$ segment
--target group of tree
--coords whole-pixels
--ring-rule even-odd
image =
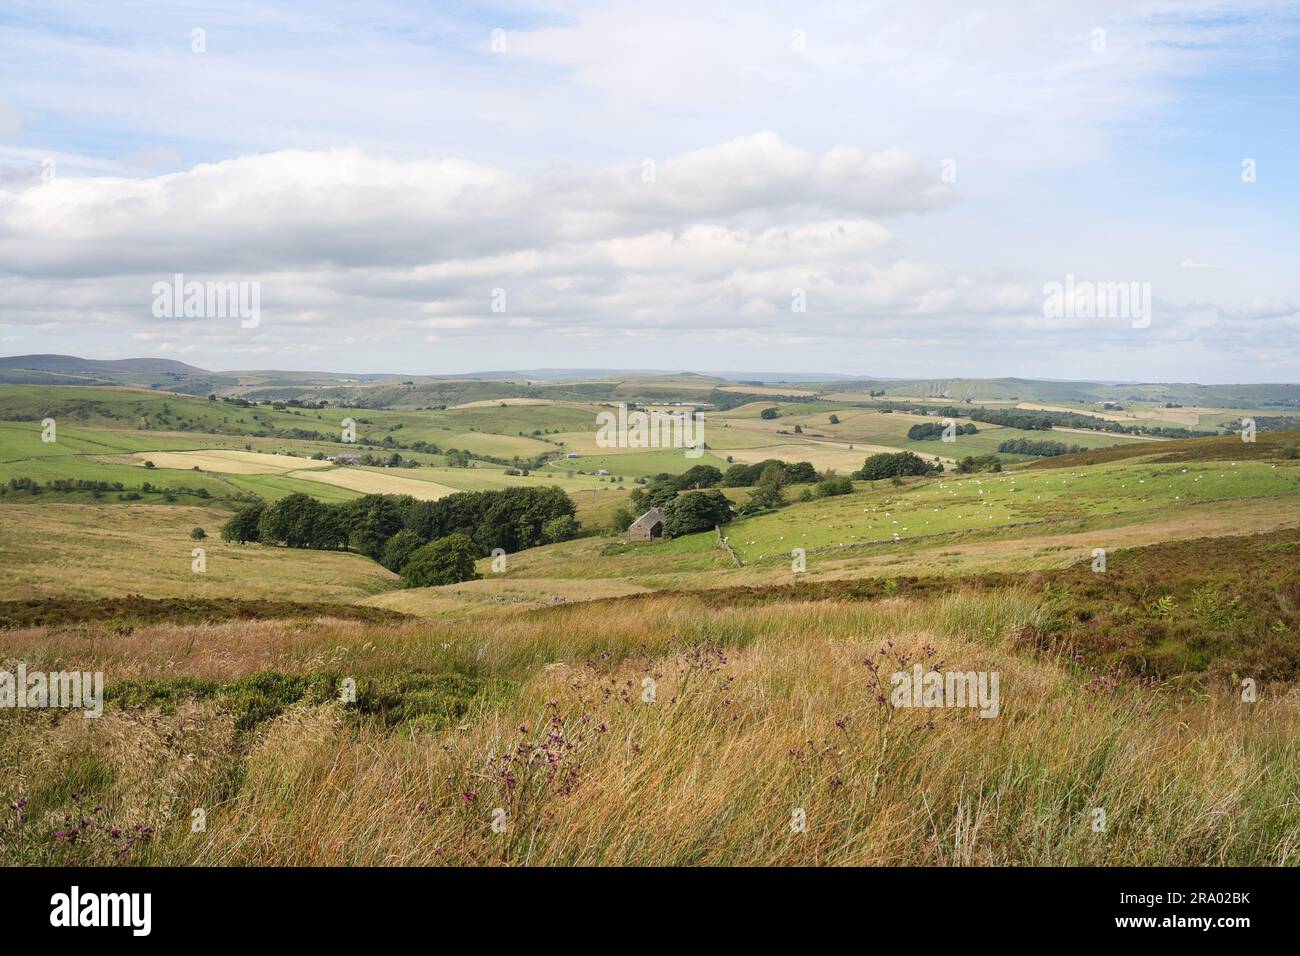
[[[661,507],[676,496],[680,492],[713,488],[723,483],[723,473],[715,466],[703,464],[696,465],[679,475],[661,473],[652,477],[642,486],[633,489],[630,498],[631,504],[642,512],[654,507]]]
[[[946,426],[941,423],[927,423],[912,424],[907,433],[908,440],[927,440],[942,439]],[[958,425],[953,422],[953,435],[963,435],[976,434],[979,429],[972,423]]]
[[[258,503],[241,509],[221,528],[222,539],[241,543],[253,542],[297,548],[358,551],[402,576],[407,587],[454,582],[431,578],[473,571],[473,561],[499,548],[509,553],[572,538],[579,530],[572,501],[562,489],[552,486],[533,488],[518,487],[454,494],[435,501],[419,501],[408,496],[368,495],[340,504],[328,504],[298,492],[270,504]]]
[[[969,416],[972,420],[1007,427],[1028,430],[1049,430],[1053,428],[1054,420],[1053,413],[1013,409],[989,409],[981,407],[970,410]],[[1075,416],[1083,419],[1088,416]]]
[[[789,463],[776,459],[767,459],[754,464],[733,464],[722,476],[721,483],[722,487],[750,487],[756,485],[768,467],[774,465],[781,470],[784,484],[802,484],[817,481],[817,474],[812,464],[808,461]]]
[[[943,472],[943,465],[937,462],[929,462],[912,452],[876,453],[865,460],[862,468],[851,476],[863,480],[876,480],[900,477],[937,475]]]
[[[1051,440],[1037,440],[1025,438],[1005,440],[999,444],[998,451],[1004,453],[1038,456],[1045,457],[1076,453],[1085,450],[1083,446],[1075,445],[1067,445],[1062,442]]]

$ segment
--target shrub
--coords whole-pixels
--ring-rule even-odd
[[[199,541],[206,539],[207,535],[204,529],[200,527],[194,527],[190,533],[190,537],[192,540]]]
[[[611,523],[614,531],[621,533],[626,532],[628,528],[635,520],[635,517],[627,508],[621,507],[616,509],[611,517]]]
[[[846,476],[828,476],[813,487],[813,497],[827,497],[851,494],[853,490],[852,479]]]

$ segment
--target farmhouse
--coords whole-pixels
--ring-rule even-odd
[[[630,525],[628,529],[628,541],[644,541],[663,538],[663,515],[659,508],[655,507],[648,511]]]

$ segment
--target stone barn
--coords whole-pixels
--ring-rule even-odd
[[[663,515],[659,508],[655,507],[651,509],[631,524],[628,529],[628,541],[645,541],[663,538]]]

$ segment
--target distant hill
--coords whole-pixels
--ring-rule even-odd
[[[225,385],[235,384],[235,379],[175,360],[159,358],[133,358],[117,360],[101,360],[54,354],[35,354],[0,357],[0,382],[19,384],[109,385],[144,387],[196,395],[218,390]]]
[[[1300,408],[1300,384],[1203,385],[1191,383],[1092,382],[1011,377],[941,379],[866,377],[848,379],[802,373],[726,373],[601,369],[544,369],[428,375],[271,370],[211,371],[167,358],[100,360],[53,354],[0,357],[0,384],[129,385],[196,395],[217,394],[265,400],[326,400],[369,407],[396,405],[411,407],[510,397],[540,397],[573,401],[709,401],[708,391],[727,384],[777,386],[793,382],[834,401],[836,394],[882,391],[891,396],[972,401],[1016,401],[1066,404],[1111,401],[1233,408]]]
[[[7,357],[0,357],[0,369],[23,369],[75,375],[96,375],[131,374],[160,375],[170,373],[191,376],[213,376],[212,372],[174,360],[154,358],[136,358],[116,360],[85,359],[73,356],[50,354],[36,354]]]

